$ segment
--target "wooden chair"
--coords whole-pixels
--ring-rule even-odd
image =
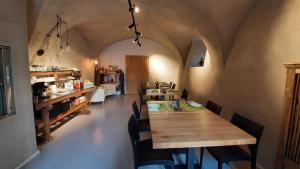
[[[184,89],[182,92],[181,98],[185,100],[188,100],[189,92],[187,89]]]
[[[138,124],[136,121],[135,117],[132,115],[129,120],[128,123],[128,130],[130,137],[132,145],[134,157],[134,168],[137,169],[142,166],[155,165],[161,165],[165,166],[166,169],[175,169],[175,165],[171,150],[165,149],[153,149],[152,146],[152,140],[146,140],[140,141],[139,134]]]
[[[146,94],[146,88],[145,84],[141,84],[141,90],[142,94]]]
[[[219,105],[212,101],[208,100],[205,107],[216,114],[219,115],[221,114],[222,106]],[[202,168],[203,159],[204,149],[205,148],[200,148],[200,168]]]
[[[176,84],[174,82],[171,87],[171,89],[176,89]]]
[[[140,112],[142,110],[142,106],[145,105],[146,105],[146,99],[145,101],[143,97],[143,93],[140,89],[138,92],[140,101]]]
[[[212,101],[208,100],[205,107],[211,111],[219,115],[221,114],[222,106],[219,105]]]
[[[218,162],[218,169],[222,169],[223,163],[228,163],[232,161],[250,161],[251,163],[251,169],[256,169],[256,164],[258,147],[260,140],[264,127],[261,125],[249,119],[238,114],[234,114],[231,123],[235,125],[246,132],[255,137],[257,141],[257,143],[252,145],[248,145],[248,147],[250,151],[250,153],[247,152],[238,146],[232,146],[216,147],[212,147],[206,149],[210,152],[210,153]]]
[[[140,112],[137,104],[135,100],[132,104],[133,114],[138,124],[139,131],[143,132],[144,131],[150,131],[150,124],[149,119],[140,119],[141,114]]]

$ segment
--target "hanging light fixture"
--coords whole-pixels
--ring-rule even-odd
[[[137,43],[137,45],[141,47],[140,36],[142,36],[142,33],[138,32],[137,27],[137,25],[135,21],[134,13],[139,13],[140,11],[139,7],[138,7],[131,3],[131,0],[128,0],[129,7],[129,11],[131,14],[132,20],[132,24],[128,26],[128,30],[130,30],[134,28],[135,35],[136,37],[134,41],[133,39],[133,43]]]
[[[69,30],[67,22],[64,20],[58,15],[56,16],[57,20],[56,23],[49,31],[45,36],[45,37],[40,47],[37,51],[37,55],[40,56],[44,55],[48,48],[50,39],[52,35],[56,32],[56,36],[57,40],[56,44],[57,44],[59,52],[57,53],[58,55],[61,54],[66,51],[70,49],[69,44]],[[64,44],[62,36],[62,30],[63,24],[66,28],[66,43]]]
[[[134,7],[134,11],[135,13],[139,13],[140,11],[139,7],[135,6]]]

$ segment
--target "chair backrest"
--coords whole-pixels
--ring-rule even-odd
[[[252,157],[256,159],[257,155],[257,151],[258,147],[261,137],[262,134],[265,127],[241,115],[235,113],[232,118],[231,123],[235,125],[249,134],[256,138],[257,141],[256,144],[250,145],[247,146],[249,147]]]
[[[177,84],[173,83],[171,89],[176,89],[176,85]]]
[[[139,139],[139,133],[137,120],[135,119],[134,115],[131,115],[131,116],[128,122],[128,131],[132,144],[135,144],[138,140],[139,142],[140,137]]]
[[[187,100],[189,95],[189,91],[186,89],[185,88],[182,92],[181,98]]]
[[[138,120],[140,120],[140,112],[137,104],[135,100],[132,104],[133,113],[135,118]]]
[[[146,88],[144,84],[141,84],[141,90],[142,94],[146,94]]]
[[[140,101],[140,103],[143,102],[143,93],[140,89],[138,92]]]
[[[138,152],[137,148],[139,147],[137,146],[139,139],[140,141],[138,126],[137,122],[134,116],[135,115],[131,115],[131,116],[128,122],[128,131],[130,138],[133,150],[134,156],[135,165],[136,165],[136,161],[138,156],[137,152]]]
[[[212,101],[208,100],[205,107],[211,111],[219,115],[221,114],[222,106],[219,105]]]

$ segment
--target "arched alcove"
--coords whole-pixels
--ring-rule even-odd
[[[154,81],[154,80],[170,82],[171,81],[179,84],[183,66],[181,59],[176,56],[173,52],[163,45],[156,41],[150,39],[146,39],[142,38],[142,47],[138,47],[137,45],[133,44],[131,39],[122,40],[115,43],[111,45],[102,51],[99,56],[100,66],[116,65],[126,73],[125,62],[125,55],[134,55],[149,56],[149,80]]]

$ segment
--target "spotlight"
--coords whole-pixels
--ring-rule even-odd
[[[139,40],[137,44],[141,47],[141,44]]]
[[[43,49],[39,49],[37,52],[38,57],[39,56],[42,56],[45,52]]]
[[[135,43],[139,41],[138,37],[136,37],[136,39],[134,41]]]
[[[135,13],[139,13],[140,12],[140,8],[138,7],[134,7],[134,11]]]
[[[135,25],[135,23],[132,23],[132,24],[128,26],[128,30],[132,29]]]
[[[130,7],[129,10],[131,12],[135,11],[134,10],[134,7]]]
[[[135,32],[137,36],[141,36],[142,34],[139,32],[137,31]]]

